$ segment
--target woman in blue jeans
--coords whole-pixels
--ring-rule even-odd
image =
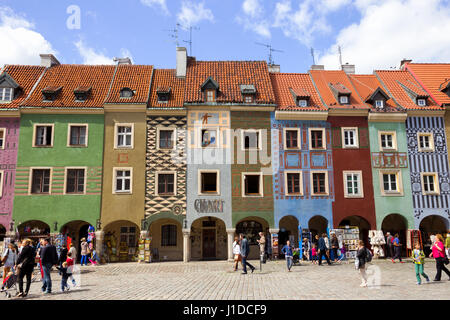
[[[288,240],[285,246],[281,250],[284,255],[285,255],[288,271],[289,273],[291,270],[291,268],[293,264],[293,249],[291,245],[290,246],[290,241]]]
[[[81,266],[83,266],[83,264],[87,265],[87,257],[89,253],[88,243],[87,243],[85,238],[82,238],[81,241]]]

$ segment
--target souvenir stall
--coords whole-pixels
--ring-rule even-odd
[[[299,235],[301,234],[302,243],[305,238],[308,239],[310,250],[312,249],[312,233],[308,230],[310,229],[299,229]],[[303,250],[303,245],[302,247],[302,252],[303,256],[305,256]],[[311,253],[310,256],[310,261],[311,259]]]
[[[385,257],[385,253],[383,249],[383,248],[386,243],[384,235],[382,230],[369,230],[369,238],[370,244],[372,247],[374,258],[376,258]]]
[[[119,260],[117,253],[117,239],[115,235],[115,232],[107,232],[104,237],[104,246],[103,251],[105,255],[105,259],[107,263],[114,262],[118,262]]]
[[[19,236],[21,240],[28,238],[30,239],[36,244],[42,239],[51,237],[50,236],[50,229],[46,224],[38,222],[32,222],[29,224],[24,224],[18,227]]]
[[[332,233],[336,233],[340,243],[342,242],[345,253],[345,259],[352,259],[356,258],[358,247],[358,243],[360,238],[359,229],[358,227],[348,226],[340,227],[337,229],[330,230],[330,236]]]
[[[420,230],[415,230],[409,229],[407,232],[406,245],[407,253],[407,257],[410,257],[414,248],[416,243],[419,243],[420,247],[423,248],[421,232]]]
[[[151,261],[151,242],[152,238],[150,237],[146,237],[148,238],[140,238],[138,247],[139,251],[139,262],[145,262],[150,263]]]

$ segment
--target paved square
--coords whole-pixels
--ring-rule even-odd
[[[61,299],[90,300],[96,299],[103,300],[114,299],[129,300],[158,299],[181,300],[190,299],[211,300],[296,299],[358,299],[365,300],[388,299],[450,299],[450,282],[445,274],[441,278],[445,281],[425,283],[417,287],[413,264],[409,262],[405,264],[393,264],[388,261],[375,261],[370,268],[379,272],[380,277],[372,277],[379,282],[379,287],[359,288],[360,278],[352,263],[328,266],[318,266],[303,262],[301,266],[294,266],[291,272],[287,272],[284,260],[265,263],[262,273],[257,269],[253,274],[241,275],[241,271],[233,272],[231,263],[223,261],[181,263],[177,262],[151,263],[147,264],[127,263],[82,267],[81,287],[72,289],[67,293],[59,293],[61,277],[55,271],[52,275],[53,283],[53,294],[44,296],[40,291],[41,282],[33,283],[30,294],[25,300],[57,300]],[[435,273],[435,262],[429,259],[425,266],[425,271],[433,280]],[[259,267],[259,261],[250,262]],[[3,295],[0,299],[6,299]]]

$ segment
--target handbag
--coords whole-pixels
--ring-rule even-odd
[[[444,257],[443,259],[443,263],[446,265],[450,264],[449,263],[449,258],[448,257]]]

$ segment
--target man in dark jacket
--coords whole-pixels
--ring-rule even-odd
[[[324,255],[329,266],[330,265],[331,265],[327,252],[328,249],[325,242],[324,237],[325,234],[324,234],[319,238],[318,242],[318,246],[319,254],[318,252],[319,261],[319,265],[323,264],[322,263],[322,256]]]
[[[52,284],[50,274],[52,267],[57,264],[58,260],[57,250],[55,246],[49,243],[49,239],[45,239],[43,242],[43,246],[40,253],[41,261],[44,274],[43,284],[42,288],[42,292],[49,294],[51,293]]]
[[[248,261],[247,263],[247,258],[249,254],[250,247],[249,246],[248,240],[246,239],[242,233],[240,234],[241,246],[241,253],[243,269],[243,273],[241,274],[247,274],[247,270],[246,266],[248,265],[251,269],[252,274],[255,269],[254,265],[253,267]]]

